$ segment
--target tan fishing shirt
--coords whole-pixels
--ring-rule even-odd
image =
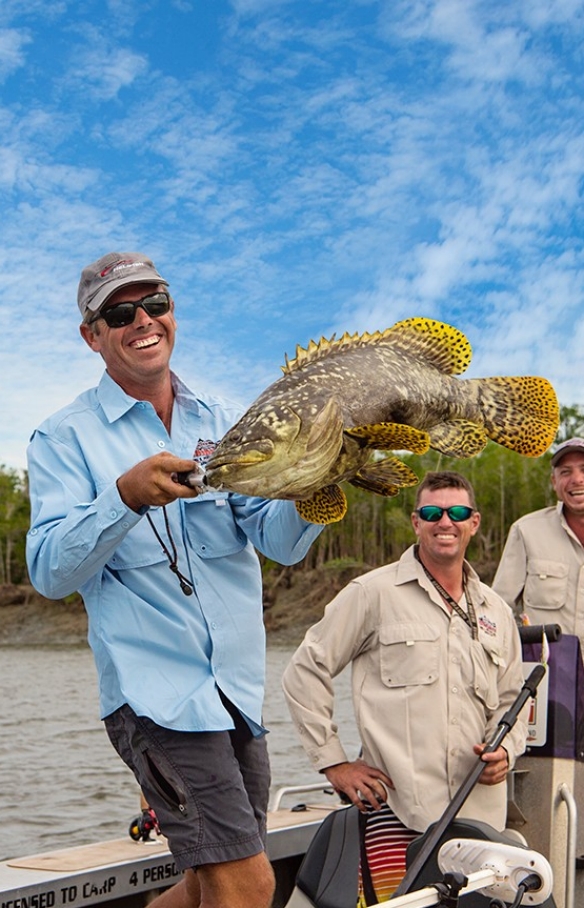
[[[490,740],[499,720],[515,699],[523,683],[518,632],[510,608],[480,580],[467,562],[468,592],[475,609],[479,628],[477,641],[462,618],[451,613],[415,559],[412,547],[395,563],[382,567],[351,582],[327,607],[321,621],[310,629],[284,673],[283,684],[290,711],[310,760],[318,771],[348,759],[339,739],[334,718],[333,678],[352,662],[353,704],[366,761],[388,773],[396,788],[388,793],[389,804],[404,824],[420,831],[438,819],[477,760],[472,745]],[[459,815],[481,820],[501,830],[506,817],[506,783],[493,786],[476,784]],[[526,728],[522,717],[504,740],[511,764],[524,749]]]
[[[559,624],[565,633],[578,636],[584,652],[584,548],[565,520],[562,502],[555,507],[550,507],[525,515],[512,525],[494,581],[493,587],[518,614],[525,612],[532,624]]]

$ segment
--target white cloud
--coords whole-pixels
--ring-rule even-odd
[[[26,31],[12,28],[0,28],[0,80],[4,80],[10,75],[25,65],[26,60],[25,49],[32,39]]]
[[[83,54],[77,67],[76,78],[83,87],[90,91],[93,96],[102,100],[111,100],[117,97],[120,92],[130,86],[140,77],[145,74],[148,68],[148,63],[144,55],[132,51],[126,48],[109,48],[101,46],[95,46],[90,48]]]

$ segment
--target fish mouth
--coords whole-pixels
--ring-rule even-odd
[[[252,466],[262,463],[268,460],[273,456],[274,450],[274,446],[271,441],[267,440],[261,444],[257,444],[252,449],[245,451],[229,451],[223,452],[217,449],[207,463],[206,472],[209,473],[217,472],[218,470],[236,465],[241,467]]]

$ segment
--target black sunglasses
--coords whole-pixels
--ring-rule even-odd
[[[467,506],[457,505],[446,508],[432,505],[419,507],[416,512],[421,519],[428,522],[438,522],[446,511],[450,520],[454,522],[461,522],[469,519],[474,512],[474,508]]]
[[[127,326],[133,323],[138,308],[142,308],[150,317],[157,318],[162,317],[170,311],[170,297],[168,293],[162,291],[148,295],[137,301],[124,301],[113,305],[97,312],[93,318],[89,320],[88,325],[102,318],[110,328],[119,328]]]

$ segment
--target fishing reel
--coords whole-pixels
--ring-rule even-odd
[[[129,835],[135,841],[152,841],[150,834],[153,831],[156,836],[160,835],[160,827],[155,812],[152,808],[144,808],[141,815],[132,820],[129,827]]]

